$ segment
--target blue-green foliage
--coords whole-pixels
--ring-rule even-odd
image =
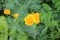
[[[49,0],[49,1],[48,0],[45,0],[45,1],[44,0],[6,0],[4,1],[4,6],[6,7],[4,9],[8,9],[11,10],[11,15],[13,15],[14,13],[18,13],[19,14],[19,18],[18,19],[16,19],[10,16],[7,16],[6,20],[5,19],[3,19],[0,17],[0,30],[3,27],[4,29],[7,29],[7,27],[4,26],[7,25],[9,26],[9,29],[8,29],[8,35],[5,35],[10,37],[8,39],[5,39],[8,40],[9,39],[9,40],[58,40],[60,37],[59,35],[60,35],[60,0]],[[25,25],[25,23],[24,23],[24,18],[28,14],[32,12],[39,12],[40,13],[40,20],[41,22],[40,23],[36,25],[34,24],[32,26],[27,26],[27,25]],[[2,8],[2,4],[0,4],[1,6],[0,6],[0,10]],[[2,40],[5,40],[4,37],[3,38]],[[48,3],[48,2],[51,2],[51,4]],[[1,39],[2,37],[0,36]],[[0,1],[1,3],[2,1]],[[7,33],[7,32],[6,32],[7,30],[5,32]],[[2,35],[4,35],[3,33]],[[4,21],[1,21],[4,20]],[[7,21],[5,22],[5,21]],[[3,24],[5,24],[3,25]],[[4,23],[3,23],[4,22]],[[7,23],[7,24],[6,24]],[[1,25],[2,25],[2,26]],[[1,35],[1,34],[0,34]]]

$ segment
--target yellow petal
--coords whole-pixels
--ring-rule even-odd
[[[6,9],[4,10],[4,14],[10,15],[11,11]]]
[[[39,13],[35,13],[34,16],[36,25],[37,24],[40,22],[40,14]]]
[[[16,12],[13,16],[14,18],[18,18],[19,16],[18,12],[17,14]]]
[[[28,14],[24,19],[26,25],[27,25],[31,26],[34,22],[35,20],[33,15],[32,14]]]

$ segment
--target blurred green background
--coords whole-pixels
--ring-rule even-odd
[[[60,38],[60,0],[0,0],[0,40],[59,40]],[[40,23],[36,25],[32,25],[31,27],[26,25],[25,24],[23,20],[26,15],[32,12],[39,12],[40,13],[40,17],[41,21]],[[4,9],[8,9],[11,10],[11,14],[11,15],[7,15],[4,14]],[[12,15],[15,13],[18,13],[19,14],[19,18],[17,19],[16,19],[11,16]]]

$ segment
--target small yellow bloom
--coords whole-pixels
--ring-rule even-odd
[[[4,10],[4,14],[10,15],[11,11],[6,9]]]
[[[24,19],[26,25],[27,25],[31,26],[34,22],[35,20],[33,15],[32,14],[28,14]]]
[[[40,17],[39,13],[33,13],[35,19],[35,23],[38,24],[40,22],[40,18],[38,17]]]
[[[16,13],[12,16],[15,18],[18,18],[19,16],[20,15]]]

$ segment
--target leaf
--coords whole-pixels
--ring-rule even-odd
[[[0,17],[0,40],[7,40],[8,34],[7,30],[8,32],[8,26],[6,22],[5,17],[1,16]]]
[[[60,1],[58,2],[57,2],[55,6],[57,9],[57,11],[60,10]]]
[[[50,6],[47,4],[42,4],[43,8],[47,11],[51,11],[52,10]]]
[[[60,1],[58,0],[53,0],[51,1],[55,4]]]
[[[50,21],[50,20],[52,16],[51,12],[49,12],[45,13],[47,12],[41,14],[42,16],[41,15],[41,20],[45,25],[49,25]]]

